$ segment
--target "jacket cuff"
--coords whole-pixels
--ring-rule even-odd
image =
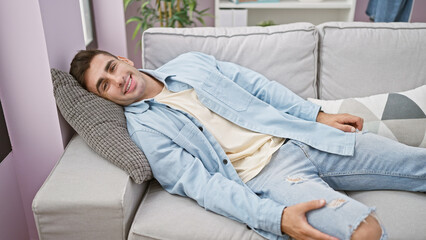
[[[304,105],[301,105],[299,115],[298,117],[306,120],[316,122],[316,119],[321,108],[322,107],[318,105],[308,101],[306,101],[302,103]]]
[[[269,202],[268,204],[269,206],[260,209],[261,213],[259,215],[259,228],[266,231],[270,232],[279,236],[282,236],[283,234],[281,230],[281,224],[282,214],[286,206],[273,202],[272,206],[271,207]]]

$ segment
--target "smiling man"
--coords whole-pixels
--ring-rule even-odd
[[[125,113],[131,138],[146,155],[155,177],[167,192],[192,198],[202,207],[246,224],[268,239],[286,239],[290,236],[299,239],[386,239],[386,233],[372,214],[374,210],[335,190],[349,190],[393,189],[426,192],[426,149],[410,147],[373,134],[359,132],[364,124],[361,118],[347,114],[328,114],[321,112],[319,106],[304,100],[283,86],[251,70],[229,62],[218,61],[212,56],[196,52],[184,53],[156,70],[137,70],[131,61],[100,50],[79,51],[72,62],[70,72],[87,90],[125,107]]]
[[[133,67],[133,62],[125,58],[104,54],[98,54],[93,57],[89,67],[82,77],[89,76],[86,81],[80,81],[88,90],[100,96],[110,100],[120,105],[126,106],[143,99],[151,98],[158,94],[162,90],[163,84],[160,82],[155,80],[150,76],[139,71]]]

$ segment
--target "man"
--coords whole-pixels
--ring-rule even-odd
[[[364,124],[361,118],[345,114],[332,115],[321,112],[318,106],[302,99],[280,84],[268,80],[260,74],[232,63],[219,61],[211,56],[194,52],[183,54],[156,70],[136,70],[131,61],[102,51],[79,51],[71,64],[70,73],[89,91],[124,106],[130,135],[135,143],[142,149],[150,163],[154,176],[168,192],[190,197],[206,209],[245,223],[266,238],[277,239],[292,237],[298,239],[386,239],[385,232],[372,214],[374,210],[334,190],[398,189],[426,192],[425,169],[426,149],[414,148],[371,134],[359,132]]]

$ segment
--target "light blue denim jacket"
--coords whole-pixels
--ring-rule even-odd
[[[154,176],[167,192],[192,198],[206,209],[247,224],[251,228],[264,230],[271,233],[264,236],[270,239],[277,239],[282,235],[280,226],[282,211],[286,207],[270,199],[261,199],[242,182],[220,145],[199,121],[185,112],[171,108],[152,99],[146,99],[125,107],[128,128],[131,138],[144,152],[150,164]],[[352,155],[354,150],[355,135],[315,122],[320,107],[301,98],[277,82],[270,81],[260,74],[232,63],[217,61],[214,57],[196,52],[184,53],[156,70],[141,70],[164,83],[167,88],[174,92],[194,88],[200,101],[211,110],[234,123],[250,130],[285,138],[295,139],[321,150],[342,155]]]

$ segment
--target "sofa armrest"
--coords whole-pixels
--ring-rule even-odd
[[[33,201],[33,211],[40,239],[126,239],[136,211],[148,183],[138,184],[134,183],[126,173],[91,150],[79,135],[75,135],[71,140],[64,153],[47,179],[36,195]]]

